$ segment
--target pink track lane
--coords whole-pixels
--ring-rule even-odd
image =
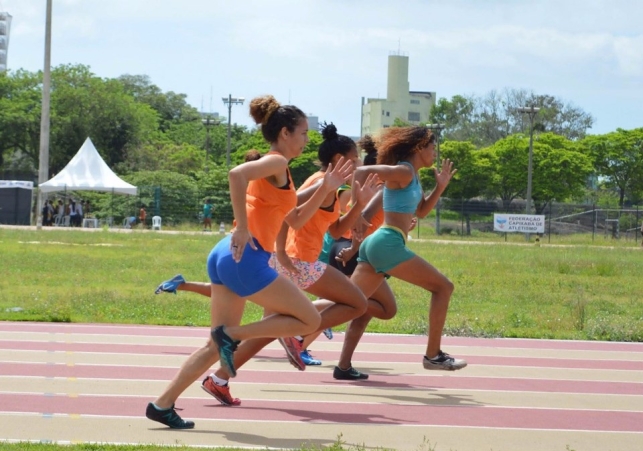
[[[487,390],[519,392],[578,393],[596,394],[641,395],[643,391],[643,383],[625,382],[588,381],[515,378],[470,377],[459,375],[455,377],[447,377],[441,373],[429,372],[417,376],[380,374],[375,371],[370,372],[371,376],[369,380],[360,382],[338,381],[332,378],[332,370],[299,372],[293,369],[284,361],[284,371],[257,371],[241,369],[232,384],[243,382],[251,383],[344,386],[356,386],[397,389],[425,389],[431,391],[443,389],[478,390]],[[176,368],[129,366],[48,364],[43,363],[3,363],[0,367],[0,376],[24,376],[99,379],[136,380],[146,380],[169,381],[177,372]]]
[[[170,355],[189,355],[197,348],[182,346],[153,345],[91,343],[67,343],[56,341],[29,342],[0,340],[0,349],[13,350],[34,350],[54,352],[78,352],[111,353]],[[523,357],[469,356],[464,353],[457,356],[465,359],[469,364],[480,365],[556,368],[577,369],[593,369],[643,371],[643,361],[566,359]],[[357,351],[353,360],[358,366],[360,362],[421,363],[422,354],[410,354],[374,352],[368,353]],[[285,358],[283,350],[264,349],[257,357],[267,359],[280,359]],[[319,351],[314,353],[315,357],[325,362],[333,362],[337,357],[337,353],[330,351]]]
[[[63,334],[115,334],[144,336],[189,337],[208,338],[208,328],[190,328],[174,326],[118,325],[102,324],[52,323],[10,322],[0,322],[0,331],[33,332]],[[469,346],[499,348],[516,348],[566,350],[608,351],[619,351],[643,353],[643,343],[604,342],[580,341],[513,339],[497,339],[458,337],[444,337],[443,341],[446,346]],[[361,339],[364,343],[426,344],[426,337],[418,336],[376,334],[367,334]],[[334,339],[340,342],[343,340],[343,334],[337,333]]]
[[[253,400],[244,402],[243,408],[221,408],[216,401],[208,399],[179,399],[182,417],[195,419],[202,418],[253,421],[325,422],[332,423],[375,424],[440,425],[478,427],[600,431],[642,432],[643,412],[602,411],[547,409],[525,409],[489,406],[451,406],[417,405],[365,404],[360,408],[347,409],[346,403],[321,402],[263,401]],[[5,411],[26,412],[48,415],[69,414],[111,416],[126,416],[141,417],[149,400],[141,397],[91,396],[81,396],[77,397],[15,394],[11,395],[0,395],[0,403]]]

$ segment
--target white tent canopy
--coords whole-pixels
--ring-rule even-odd
[[[73,191],[80,190],[99,191],[133,195],[137,195],[137,188],[119,178],[109,167],[103,160],[93,144],[89,136],[78,152],[66,166],[63,170],[51,179],[39,185],[41,192],[46,193],[51,192],[68,190]]]

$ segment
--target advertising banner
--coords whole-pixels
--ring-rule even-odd
[[[494,231],[505,232],[534,233],[545,233],[545,215],[527,215],[505,214],[494,214]]]

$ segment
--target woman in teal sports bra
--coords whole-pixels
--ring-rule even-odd
[[[406,238],[415,215],[422,219],[433,209],[456,171],[451,161],[445,158],[440,169],[434,168],[437,187],[426,197],[419,182],[418,169],[433,166],[435,159],[435,136],[424,126],[388,128],[384,131],[379,144],[377,165],[360,167],[355,172],[355,180],[362,181],[369,173],[376,173],[385,184],[383,198],[384,224],[375,232],[364,240],[360,247],[357,267],[350,279],[362,290],[366,298],[370,298],[388,275],[405,281],[420,287],[431,293],[429,316],[428,344],[423,359],[423,367],[428,370],[456,370],[466,367],[466,361],[452,357],[441,350],[441,339],[450,300],[454,287],[450,280],[425,260],[413,253],[406,245]],[[377,301],[370,299],[367,313],[351,322],[347,330],[338,366],[344,373],[342,379],[364,379],[369,376],[352,368],[351,360],[353,353],[371,318],[390,319],[395,315],[397,308],[394,296],[388,299],[384,297]]]

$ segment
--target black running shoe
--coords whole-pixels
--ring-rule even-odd
[[[218,348],[220,361],[227,373],[232,377],[236,377],[236,370],[234,366],[234,361],[233,356],[239,342],[232,339],[224,330],[224,326],[222,325],[211,330],[211,335]]]
[[[147,406],[146,413],[146,417],[151,420],[158,422],[175,429],[194,429],[195,423],[191,421],[185,421],[176,413],[176,409],[174,405],[167,409],[160,410],[154,406],[154,404],[150,402]]]
[[[369,378],[368,374],[363,373],[357,370],[351,366],[347,370],[343,370],[336,366],[335,366],[333,374],[333,378],[340,380],[365,380]]]

